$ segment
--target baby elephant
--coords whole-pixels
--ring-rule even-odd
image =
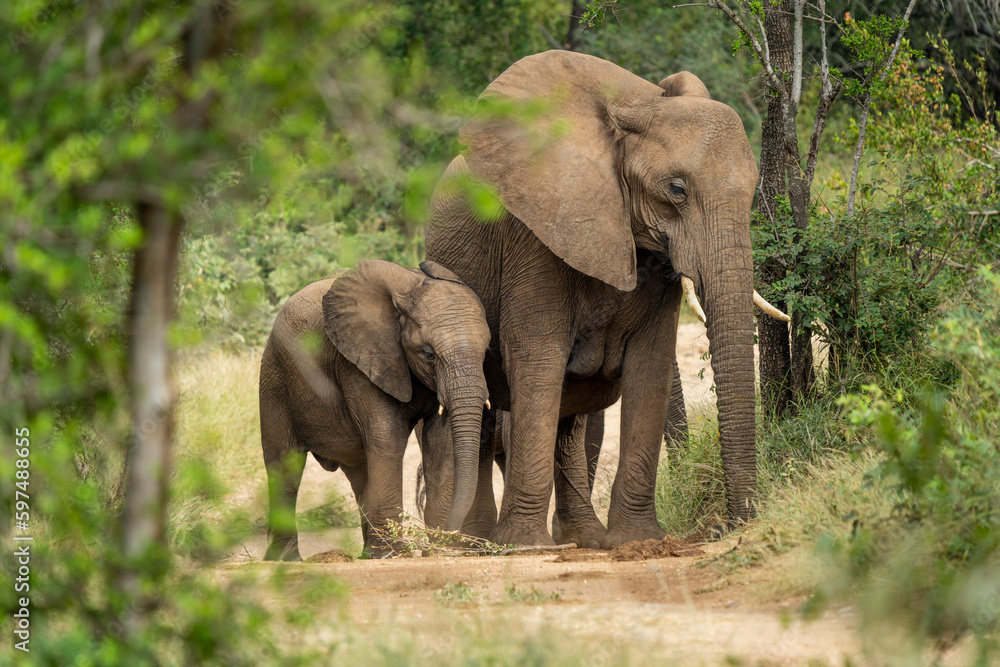
[[[380,529],[402,512],[402,459],[409,434],[420,419],[444,412],[454,441],[455,486],[447,528],[459,529],[472,505],[476,490],[482,414],[488,399],[483,363],[490,336],[483,306],[474,291],[447,269],[427,260],[417,269],[407,269],[386,261],[365,260],[340,275],[311,284],[292,296],[279,312],[262,356],[259,391],[262,447],[268,475],[269,501],[267,560],[300,560],[294,512],[307,451],[327,470],[344,469],[360,507],[365,555],[382,558],[391,550]]]

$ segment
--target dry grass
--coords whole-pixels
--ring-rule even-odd
[[[892,508],[892,495],[866,475],[880,460],[872,449],[858,455],[832,452],[822,462],[808,466],[798,478],[775,486],[761,508],[758,520],[743,532],[740,547],[724,560],[723,567],[730,571],[733,582],[751,583],[762,602],[809,595],[832,584],[831,579],[843,576],[842,565],[829,562],[822,554],[847,548],[855,525],[871,524],[888,515]]]
[[[266,513],[266,476],[261,456],[257,391],[260,359],[260,351],[247,351],[235,355],[218,350],[186,354],[177,365],[176,377],[179,396],[176,412],[175,461],[171,490],[170,522],[172,543],[178,551],[192,555],[217,556],[240,538],[257,529]]]
[[[178,364],[177,381],[179,396],[177,411],[176,455],[179,468],[191,460],[210,467],[230,502],[246,504],[253,499],[263,502],[267,495],[262,493],[266,482],[260,448],[258,393],[260,352],[255,350],[234,355],[214,350],[185,358]]]

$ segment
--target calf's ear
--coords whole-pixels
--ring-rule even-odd
[[[407,294],[421,285],[424,279],[421,273],[381,260],[363,260],[335,281],[323,298],[324,327],[328,337],[341,354],[358,368],[381,390],[402,402],[408,402],[412,397],[410,371],[401,339],[399,304],[407,299]]]

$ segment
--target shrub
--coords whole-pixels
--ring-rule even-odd
[[[263,346],[275,316],[287,298],[310,283],[322,279],[338,267],[353,265],[358,258],[375,257],[413,266],[417,264],[422,251],[419,241],[409,240],[395,228],[382,222],[370,229],[351,233],[346,223],[323,220],[321,216],[287,215],[280,205],[268,204],[256,211],[238,214],[246,217],[230,234],[203,233],[184,240],[179,295],[180,320],[184,323],[183,335],[187,343],[196,342],[206,336],[229,348]]]
[[[980,274],[983,281],[975,307],[961,306],[936,326],[931,348],[956,369],[956,383],[950,390],[930,385],[915,408],[902,396],[870,385],[863,394],[843,398],[851,422],[882,449],[885,459],[871,474],[894,489],[895,501],[892,513],[882,518],[881,525],[868,524],[856,532],[845,560],[856,584],[863,586],[862,611],[871,622],[883,619],[903,621],[919,645],[928,638],[942,648],[966,633],[974,632],[982,660],[993,647],[991,634],[1000,617],[1000,439],[1000,276],[984,268]]]

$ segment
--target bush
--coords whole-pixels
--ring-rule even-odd
[[[776,421],[759,413],[757,427],[757,500],[759,509],[768,507],[774,495],[810,479],[816,466],[832,453],[846,453],[850,450],[846,435],[846,421],[837,417],[835,399],[829,396],[824,399],[805,404],[794,417]],[[657,475],[656,502],[658,522],[671,534],[685,535],[714,524],[724,524],[726,501],[717,422],[710,421],[694,430],[683,448],[664,458]]]
[[[207,336],[230,348],[263,346],[278,310],[290,296],[310,283],[322,279],[336,268],[353,265],[359,258],[375,257],[411,266],[418,264],[423,249],[419,240],[410,240],[384,220],[369,229],[351,233],[346,223],[323,220],[321,216],[287,216],[279,206],[271,204],[252,212],[229,234],[206,233],[188,237],[183,244],[179,299],[180,316],[185,342],[194,343]]]
[[[1000,200],[995,173],[1000,164],[1000,140],[995,109],[989,95],[982,61],[975,70],[979,79],[972,87],[957,77],[954,57],[945,40],[932,40],[944,63],[916,62],[904,48],[884,87],[877,89],[867,144],[868,182],[862,177],[854,216],[845,215],[848,184],[837,168],[821,179],[824,189],[813,203],[806,229],[796,229],[786,201],[774,226],[761,223],[753,225],[755,265],[762,268],[770,262],[788,269],[784,279],[763,290],[765,298],[787,299],[789,309],[800,312],[829,347],[829,378],[843,391],[857,390],[853,376],[884,372],[890,363],[898,365],[924,347],[944,304],[963,293],[976,266],[995,263],[1000,255],[1000,217],[994,213]],[[858,129],[852,122],[838,140],[849,147],[856,143]],[[945,96],[947,83],[957,84],[962,95]],[[922,375],[928,369],[916,367],[907,373]],[[767,285],[762,273],[757,283]]]
[[[993,633],[1000,617],[1000,447],[1000,276],[984,269],[976,307],[961,306],[937,325],[931,348],[957,370],[957,380],[950,390],[930,385],[916,407],[907,404],[904,395],[869,386],[864,394],[845,397],[842,401],[853,424],[882,450],[885,460],[870,474],[895,490],[893,511],[876,524],[863,525],[855,534],[845,562],[853,576],[852,581],[862,587],[862,610],[868,621],[903,621],[916,640],[915,651],[928,639],[945,648],[965,633],[974,633],[982,660],[995,647]]]

